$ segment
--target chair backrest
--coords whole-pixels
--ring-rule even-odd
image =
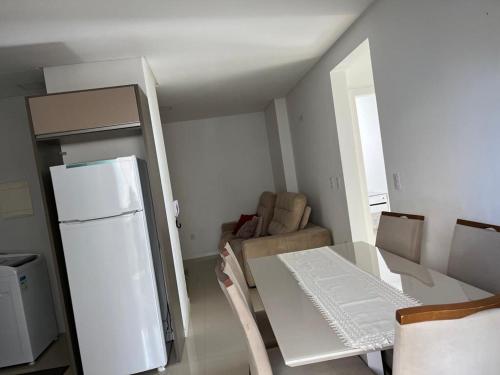
[[[219,252],[225,262],[225,268],[226,272],[237,286],[240,290],[251,310],[253,311],[250,293],[244,274],[238,261],[229,243],[226,243],[224,248],[220,249]]]
[[[253,375],[272,375],[272,370],[269,358],[261,335],[253,315],[251,311],[239,289],[235,285],[230,277],[225,272],[225,263],[222,258],[218,258],[215,270],[219,284],[231,307],[242,327],[244,331],[250,358],[250,373]]]
[[[500,293],[500,226],[469,221],[458,219],[455,228],[448,266],[448,274],[452,277],[460,280],[492,293]]]
[[[393,375],[417,375],[440,374],[467,375],[473,374],[492,375],[500,373],[500,336],[497,331],[500,326],[500,296],[495,296],[483,300],[449,305],[423,306],[398,310],[394,346]]]
[[[300,193],[281,192],[277,194],[273,217],[269,225],[268,233],[272,235],[282,234],[297,231],[304,213],[305,208],[307,204],[307,199],[305,195]]]
[[[376,246],[400,256],[415,262],[420,263],[422,235],[423,231],[424,216],[391,212],[382,212],[376,238]]]
[[[257,208],[256,212],[257,216],[262,217],[262,228],[261,235],[267,235],[269,226],[274,214],[274,210],[276,199],[276,194],[271,192],[266,191],[261,194]]]

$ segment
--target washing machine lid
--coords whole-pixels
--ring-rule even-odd
[[[38,255],[12,255],[8,254],[10,255],[0,255],[0,266],[13,267],[19,267],[23,265],[36,259]]]

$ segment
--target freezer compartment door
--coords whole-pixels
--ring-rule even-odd
[[[81,223],[62,223],[60,226],[79,346],[85,374],[130,374],[164,366],[167,361],[165,344],[150,246],[143,212]]]
[[[136,157],[125,157],[111,160],[50,167],[57,207],[59,222],[80,220],[81,221],[114,216],[143,209],[143,201],[137,161]]]

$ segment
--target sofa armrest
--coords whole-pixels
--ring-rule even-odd
[[[249,259],[280,254],[332,245],[332,238],[329,230],[315,225],[311,225],[302,230],[290,233],[268,236],[245,240],[242,244],[243,266],[248,285],[256,286],[252,276],[247,262]]]
[[[235,220],[234,222],[230,222],[224,223],[221,225],[221,231],[222,233],[227,232],[232,232],[236,226],[237,224],[237,222]]]

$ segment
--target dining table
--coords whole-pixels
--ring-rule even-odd
[[[286,365],[293,367],[353,356],[361,356],[375,374],[383,374],[381,351],[393,348],[391,343],[374,351],[348,346],[314,303],[311,295],[307,295],[291,271],[277,255],[247,259],[259,294]],[[420,264],[411,261],[385,250],[364,242],[355,242],[335,245],[326,248],[352,264],[357,268],[371,275],[425,305],[457,303],[481,299],[491,296],[491,294]],[[396,323],[394,310],[394,325]]]

